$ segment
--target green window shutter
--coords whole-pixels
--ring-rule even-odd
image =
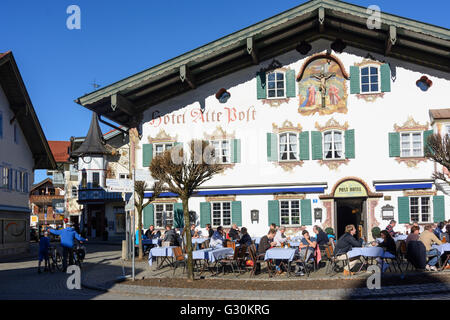
[[[436,223],[441,222],[445,220],[445,200],[444,196],[434,196],[433,199],[433,221]]]
[[[309,199],[303,199],[305,200],[301,200],[301,224],[305,226],[312,225],[312,215],[311,200]]]
[[[428,138],[429,136],[433,135],[433,130],[428,130],[430,131],[424,131],[423,134],[423,143],[424,149],[423,147],[424,157],[426,154],[426,150],[431,150],[428,146],[428,142],[427,144]]]
[[[296,92],[295,83],[296,83],[295,78],[295,71],[293,70],[288,70],[285,75],[286,79],[286,97],[291,98],[289,97],[294,97],[296,96]]]
[[[174,142],[173,146],[175,147],[179,146],[183,146],[183,143],[181,142]]]
[[[238,227],[241,227],[242,225],[242,202],[240,201],[233,201],[232,204],[232,223],[236,223]]]
[[[144,144],[143,147],[143,167],[149,167],[152,160],[153,154],[153,145],[151,144]]]
[[[154,205],[152,204],[150,204],[146,206],[143,211],[143,225],[144,229],[148,229],[150,225],[154,225]]]
[[[384,92],[390,92],[391,90],[391,74],[389,64],[382,64],[380,67],[380,71],[381,87],[381,91]]]
[[[360,68],[357,66],[350,66],[350,93],[353,94],[359,94],[360,92]]]
[[[354,159],[355,157],[355,133],[354,129],[350,129],[345,131],[345,155],[347,159]]]
[[[269,227],[272,223],[275,223],[277,225],[281,224],[280,223],[279,202],[278,200],[269,200],[268,203],[268,223]]]
[[[318,131],[313,131],[311,132],[312,150],[312,159],[315,160],[322,160],[323,158],[322,136],[322,133]]]
[[[300,160],[308,160],[310,159],[309,148],[309,132],[307,131],[305,132],[301,132],[299,135],[299,156]]]
[[[209,202],[201,202],[200,205],[200,222],[201,228],[205,228],[206,226],[206,224],[211,224],[211,203]]]
[[[239,139],[232,139],[231,142],[231,162],[234,163],[240,163],[241,161],[241,140]]]
[[[271,133],[267,133],[267,155],[268,161],[278,161],[278,135],[276,134]]]
[[[400,133],[396,132],[391,132],[393,133],[389,133],[389,156],[392,157],[400,157]]]
[[[257,99],[265,99],[267,95],[266,88],[266,73],[264,72],[261,72],[257,73]]]
[[[399,223],[403,224],[404,223],[410,223],[410,212],[409,201],[409,197],[398,197],[398,215]]]
[[[174,228],[183,228],[184,226],[184,218],[183,207],[182,203],[174,203]]]

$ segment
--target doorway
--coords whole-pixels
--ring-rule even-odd
[[[367,239],[366,220],[366,198],[344,198],[340,199],[336,199],[335,202],[336,214],[335,225],[338,238],[342,236],[345,232],[345,227],[351,224],[356,227],[356,236],[359,240],[359,238]]]

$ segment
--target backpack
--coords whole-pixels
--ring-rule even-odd
[[[426,249],[424,244],[420,241],[411,241],[408,243],[407,252],[407,260],[417,269],[425,269],[426,263],[427,263],[426,254]]]

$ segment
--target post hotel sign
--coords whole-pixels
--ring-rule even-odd
[[[335,191],[334,197],[336,198],[357,197],[367,197],[367,192],[365,187],[359,182],[351,180],[347,181],[345,181],[338,186]]]

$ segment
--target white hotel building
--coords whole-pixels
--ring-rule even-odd
[[[247,227],[252,237],[266,234],[270,224],[283,225],[295,231],[303,225],[310,229],[316,224],[324,228],[332,227],[340,237],[346,224],[357,224],[359,235],[370,239],[372,227],[385,228],[391,218],[398,221],[397,231],[404,231],[406,225],[414,221],[426,224],[450,219],[450,200],[449,185],[432,179],[433,172],[442,168],[425,157],[426,139],[432,132],[450,133],[450,113],[444,99],[450,87],[450,30],[388,14],[382,13],[380,29],[368,29],[366,8],[331,0],[313,0],[80,98],[77,102],[105,117],[139,132],[133,155],[135,169],[146,169],[155,155],[177,144],[187,145],[191,139],[204,139],[212,142],[226,170],[201,187],[189,203],[189,209],[197,213],[197,223],[202,227],[208,223],[228,227],[233,223]],[[168,212],[168,219],[182,213],[181,202],[174,194],[164,194],[146,209],[144,215],[144,229],[151,224],[162,228],[162,212]],[[225,90],[231,97],[221,95]]]

